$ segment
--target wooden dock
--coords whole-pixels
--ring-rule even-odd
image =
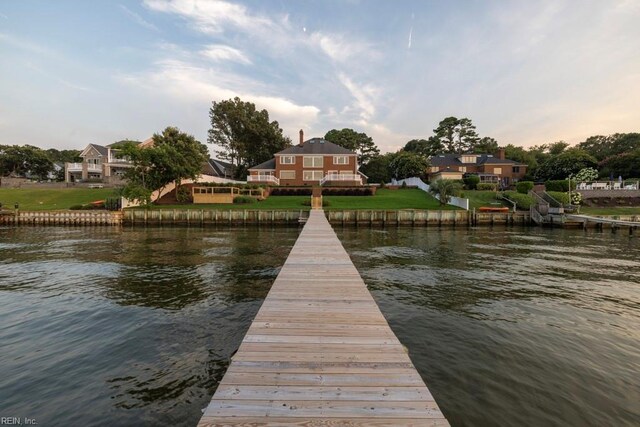
[[[449,425],[403,347],[390,328],[363,281],[321,210],[313,210],[282,269],[240,346],[198,426],[445,426]]]

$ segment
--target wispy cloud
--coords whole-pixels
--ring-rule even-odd
[[[54,55],[57,53],[52,49],[37,43],[32,42],[6,33],[0,33],[0,44],[5,44],[9,46],[30,52],[35,54],[46,55]]]
[[[200,52],[201,55],[216,62],[222,62],[229,61],[247,65],[252,63],[250,59],[241,51],[230,46],[215,44],[217,45],[210,45]]]
[[[120,3],[119,7],[123,12],[126,16],[139,25],[147,29],[155,31],[160,31],[158,27],[144,19],[144,18],[137,13],[131,10]]]
[[[31,63],[27,63],[26,67],[51,80],[55,81],[60,84],[68,88],[84,92],[92,92],[93,90],[87,87],[71,82],[41,68]]]
[[[8,16],[2,13],[0,13],[0,18],[4,19],[8,19]]]

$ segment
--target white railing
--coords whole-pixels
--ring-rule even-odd
[[[358,183],[362,186],[362,177],[358,174],[326,174],[320,181],[320,186],[326,182],[331,181],[353,181]]]
[[[109,157],[108,159],[108,163],[121,164],[131,164],[131,162],[129,159],[123,158],[113,157]]]
[[[608,181],[604,182],[579,182],[576,188],[578,191],[585,190],[638,190],[640,186],[640,182],[627,182],[625,183],[617,181]]]
[[[272,175],[251,175],[247,176],[247,182],[263,182],[272,183],[276,185],[279,185],[279,179],[276,177]]]
[[[82,171],[82,163],[67,163],[67,169],[69,172]]]
[[[392,178],[392,185],[401,185],[404,183],[409,186],[415,186],[424,191],[428,193],[430,192],[430,186],[417,177],[411,177],[413,178],[408,178],[398,181]],[[469,199],[452,196],[449,200],[449,205],[456,206],[461,208],[465,210],[469,210]],[[439,195],[434,195],[435,198],[439,200]]]
[[[98,164],[90,164],[92,163],[88,164],[88,171],[102,172],[102,165]]]

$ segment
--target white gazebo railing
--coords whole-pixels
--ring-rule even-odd
[[[581,182],[576,185],[576,190],[580,191],[585,190],[638,190],[640,187],[639,182],[635,182],[605,181],[599,182]]]
[[[251,175],[247,176],[247,182],[264,182],[271,183],[277,185],[279,185],[279,179],[276,177],[272,175]]]
[[[362,185],[362,177],[358,174],[327,174],[321,179],[320,184],[321,185],[329,181],[345,181],[356,182]]]

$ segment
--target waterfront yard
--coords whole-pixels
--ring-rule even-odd
[[[17,202],[21,210],[62,210],[69,209],[72,205],[86,204],[91,202],[116,196],[114,189],[104,188],[100,189],[78,188],[31,189],[25,188],[0,188],[0,201],[4,208],[13,208]]]
[[[470,200],[469,205],[470,209],[477,208],[485,206],[498,207],[508,207],[512,206],[503,200],[496,199],[496,192],[494,191],[465,190],[461,196]]]
[[[394,190],[386,189],[378,189],[375,196],[323,196],[324,201],[329,204],[323,208],[327,210],[385,210],[408,209],[441,210],[458,209],[452,206],[441,206],[438,200],[421,190],[412,188]],[[251,204],[200,204],[178,205],[154,205],[153,209],[247,209],[274,210],[309,210],[310,206],[304,205],[309,203],[311,196],[272,196],[260,202]]]

